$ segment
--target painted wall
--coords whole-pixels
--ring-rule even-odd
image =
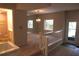
[[[14,32],[14,36],[15,44],[20,47],[22,47],[26,45],[27,41],[27,33],[26,35],[27,31],[26,33],[27,29],[26,25],[27,27],[26,17],[26,11],[18,10],[14,10],[13,13],[13,20]]]
[[[7,17],[8,29],[9,31],[13,31],[13,16],[12,12],[13,14],[12,10],[8,10],[7,13]]]
[[[1,13],[0,14],[0,35],[4,35],[7,34],[8,30],[7,26],[8,28],[7,23],[7,13],[5,12]]]
[[[55,13],[45,14],[41,15],[43,20],[48,19],[53,19],[54,21],[54,29],[53,30],[55,31],[60,30],[64,28],[64,24],[65,20],[64,22],[65,18],[65,15],[64,14],[66,13],[62,12],[59,12]]]

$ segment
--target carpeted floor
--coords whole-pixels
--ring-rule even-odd
[[[79,56],[79,48],[73,45],[67,44],[63,45],[62,45],[53,50],[49,53],[49,56]]]

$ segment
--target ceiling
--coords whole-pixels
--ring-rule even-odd
[[[16,9],[28,11],[27,12],[28,15],[39,14],[52,13],[56,12],[63,11],[75,10],[79,10],[79,3],[18,3],[14,4],[16,3],[11,4],[7,3],[9,4],[2,3],[4,4],[0,4],[0,7],[8,8],[12,9]]]
[[[2,3],[4,4],[0,4],[0,7],[6,8],[15,9],[23,10],[27,11],[28,16],[29,15],[36,14],[41,14],[50,13],[62,11],[75,10],[77,10],[78,9],[79,11],[79,3],[15,3],[17,4],[13,3],[7,3],[9,4]]]
[[[53,12],[59,12],[60,11],[76,10],[79,9],[79,4],[78,3],[52,3],[52,4],[44,4],[44,6],[43,7],[37,8],[36,9],[28,10],[28,12],[27,13],[28,15],[33,15],[33,14],[45,14],[45,13],[53,13]],[[42,6],[43,4],[40,4]],[[33,8],[32,6],[31,8]],[[34,4],[34,5],[36,5]],[[45,5],[46,5],[46,6]]]
[[[17,3],[16,5],[16,9],[25,10],[31,10],[43,8],[49,7],[50,4],[49,3],[45,4],[47,3]]]

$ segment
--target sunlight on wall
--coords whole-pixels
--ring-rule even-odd
[[[0,8],[0,10],[8,12],[7,13],[7,18],[8,22],[7,20],[8,24],[8,29],[9,31],[13,31],[13,20],[12,22],[13,18],[12,15],[12,11],[13,10],[9,9]]]
[[[8,29],[9,31],[13,31],[13,22],[12,24],[13,20],[12,22],[13,19],[12,14],[12,10],[7,10],[7,14],[8,20]]]
[[[8,9],[6,10],[7,12],[7,20],[8,24],[6,25],[8,25],[9,37],[11,39],[10,42],[11,40],[14,44],[13,32],[13,19],[12,15],[13,17],[12,10]]]
[[[1,12],[0,15],[0,35],[2,35],[6,33],[7,31],[7,25],[5,24],[7,24],[6,20],[6,16],[7,16],[6,12],[0,11]]]

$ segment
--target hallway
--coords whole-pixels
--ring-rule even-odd
[[[79,56],[79,48],[73,45],[65,44],[66,45],[62,45],[58,47],[54,50],[51,50],[53,51],[49,53],[49,56]]]

